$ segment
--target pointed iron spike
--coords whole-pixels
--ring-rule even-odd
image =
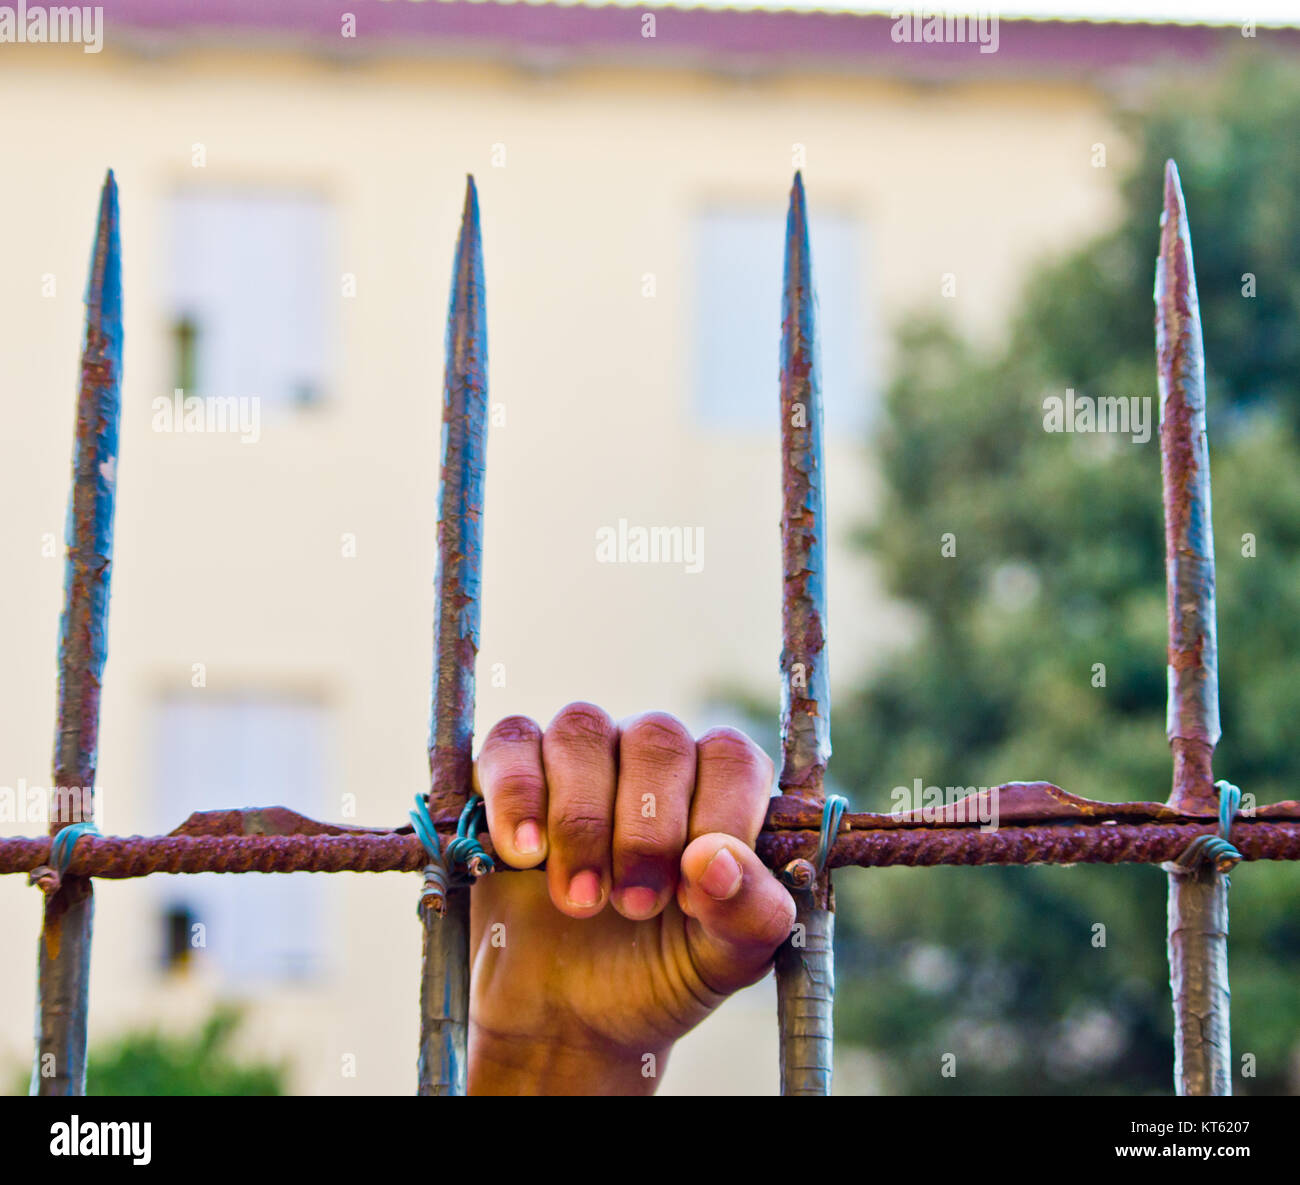
[[[1216,809],[1217,803],[1209,761],[1220,736],[1218,696],[1214,558],[1203,345],[1189,227],[1177,168],[1172,160],[1166,164],[1161,236],[1155,288],[1157,349],[1165,523],[1168,629],[1168,735],[1174,751],[1175,775],[1171,805],[1184,810]]]
[[[476,187],[471,176],[467,181],[461,226],[455,252],[446,336],[446,365],[443,400],[434,641],[434,679],[430,747],[430,812],[436,822],[457,817],[471,790],[476,657],[479,644],[483,498],[487,417],[487,352],[484,274]],[[469,889],[449,889],[442,918],[426,910],[424,924],[418,1087],[420,1095],[465,1095],[468,1081],[467,1044],[469,1000]]]
[[[782,760],[780,784],[783,793],[816,802],[822,801],[824,772],[830,753],[830,710],[825,627],[826,544],[822,415],[819,352],[805,193],[801,175],[796,173],[790,195],[786,234],[782,309],[781,388],[783,599],[782,708]]]
[[[65,593],[60,628],[57,724],[54,747],[51,835],[74,821],[92,821],[101,691],[107,654],[107,635],[120,420],[123,332],[118,194],[111,169],[102,187],[86,297],[86,320],[77,408],[71,488],[66,529]],[[93,919],[93,896],[89,878],[67,875],[47,901],[38,956],[38,1025],[31,1093],[46,1095],[82,1095],[85,1089],[89,964]]]
[[[431,777],[430,808],[436,821],[458,813],[469,794],[475,689],[475,661],[479,643],[483,496],[487,416],[487,354],[485,298],[479,210],[473,177],[468,178],[462,220],[455,253],[446,334],[446,366],[443,403],[434,648],[435,664],[430,752]]]
[[[1160,247],[1155,280],[1156,332],[1165,526],[1168,624],[1168,731],[1175,765],[1170,805],[1185,811],[1214,810],[1217,804],[1211,759],[1220,734],[1217,688],[1215,582],[1203,345],[1188,220],[1177,168],[1171,160],[1166,164]],[[1168,954],[1175,1027],[1174,1085],[1179,1095],[1231,1095],[1230,1002],[1227,968],[1228,878],[1211,868],[1188,871],[1176,862],[1168,866]]]
[[[783,605],[782,698],[782,760],[779,784],[784,793],[819,805],[824,799],[824,776],[830,752],[829,694],[826,659],[825,612],[826,544],[820,378],[806,201],[801,175],[796,173],[789,200],[782,304],[781,387]],[[781,1086],[784,1095],[826,1095],[831,1085],[834,920],[829,872],[818,878],[812,864],[797,860],[790,867],[798,886],[792,889],[802,941],[797,949],[789,939],[776,954]]]

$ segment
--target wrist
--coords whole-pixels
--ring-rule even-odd
[[[670,1046],[635,1052],[604,1044],[500,1036],[471,1023],[469,1041],[468,1093],[472,1095],[649,1095],[655,1092]]]

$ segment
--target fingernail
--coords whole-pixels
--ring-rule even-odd
[[[567,900],[570,905],[580,908],[588,908],[599,904],[602,894],[600,877],[593,871],[587,870],[578,873],[571,879],[567,893]]]
[[[624,915],[634,920],[645,920],[653,915],[659,903],[659,893],[652,888],[637,886],[623,890],[618,897],[618,902]]]
[[[723,847],[719,849],[706,867],[700,879],[699,883],[704,892],[716,900],[728,900],[739,891],[743,878],[743,873],[736,859],[727,848]]]
[[[521,855],[533,855],[541,850],[542,839],[540,827],[535,820],[529,819],[518,824],[514,831],[513,842],[517,852]]]

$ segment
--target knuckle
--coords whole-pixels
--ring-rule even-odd
[[[584,702],[576,702],[567,705],[558,712],[545,733],[547,740],[564,745],[605,748],[611,744],[615,730],[613,722],[607,713],[595,705]]]
[[[486,793],[496,808],[508,814],[523,811],[534,811],[545,794],[545,780],[539,771],[514,768],[497,773],[485,788]]]
[[[775,769],[772,760],[754,741],[741,731],[728,727],[716,727],[709,730],[700,737],[697,743],[702,761],[707,761],[728,775],[747,776],[761,773],[769,782]]]
[[[575,802],[567,805],[560,813],[550,820],[549,828],[562,846],[588,848],[608,845],[611,829],[611,822],[607,815],[594,805]]]
[[[670,837],[663,828],[657,828],[639,819],[636,824],[620,823],[615,839],[615,846],[622,856],[640,860],[648,859],[667,860],[679,856],[682,845],[680,841],[674,846]]]
[[[490,729],[484,742],[485,748],[491,743],[523,744],[537,742],[543,733],[537,723],[527,716],[513,715],[502,718]]]
[[[624,750],[656,765],[668,765],[679,764],[694,758],[694,743],[688,730],[679,720],[666,712],[650,712],[636,718],[623,729],[622,740]]]

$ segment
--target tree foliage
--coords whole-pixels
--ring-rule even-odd
[[[983,354],[937,321],[903,326],[877,449],[887,492],[877,521],[862,531],[892,594],[915,609],[918,631],[849,702],[836,703],[834,775],[862,808],[889,809],[894,786],[986,785],[1043,778],[1089,798],[1163,801],[1172,772],[1165,734],[1165,602],[1152,292],[1165,159],[1177,159],[1186,193],[1205,336],[1217,562],[1222,738],[1214,768],[1262,802],[1299,797],[1300,761],[1289,727],[1300,714],[1300,464],[1300,70],[1254,56],[1247,64],[1164,91],[1128,123],[1136,160],[1122,180],[1123,213],[1114,231],[1033,272],[1002,346]],[[900,869],[841,875],[839,1034],[887,1057],[893,1090],[936,1093],[1170,1091],[1172,1022],[1164,959],[1165,878],[1155,867],[1079,868]],[[1299,868],[1261,863],[1240,866],[1231,887],[1234,1087],[1243,1094],[1285,1091],[1300,1039],[1295,1001],[1300,972]],[[1149,398],[1151,439],[1045,432],[1043,399],[1069,389],[1086,396]],[[940,1077],[942,1054],[957,1054],[957,1077]],[[1255,1054],[1258,1077],[1241,1077],[1241,1054]],[[956,556],[940,555],[943,534],[956,535]]]
[[[87,1073],[87,1093],[93,1095],[172,1096],[282,1095],[285,1091],[286,1068],[273,1063],[240,1061],[229,1048],[242,1019],[238,1009],[222,1005],[194,1032],[173,1037],[152,1031],[134,1031],[91,1053]]]

